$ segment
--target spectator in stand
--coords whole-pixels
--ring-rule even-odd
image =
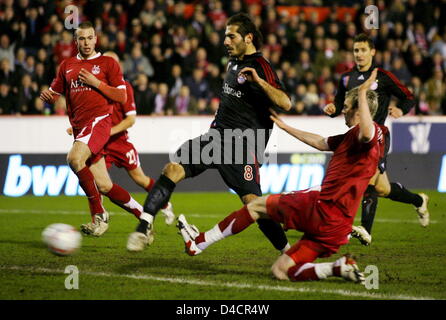
[[[182,87],[184,82],[181,76],[182,70],[180,65],[176,64],[172,66],[172,67],[170,75],[167,81],[167,84],[170,89],[170,91],[169,96],[174,99],[179,95],[181,87]]]
[[[0,115],[5,115],[16,114],[17,112],[16,108],[17,104],[15,94],[11,91],[11,87],[8,82],[4,82],[0,81]]]
[[[158,86],[158,92],[155,97],[155,105],[154,114],[157,115],[163,115],[168,113],[169,108],[168,104],[169,100],[168,93],[168,88],[167,84],[161,82]]]
[[[189,87],[185,86],[182,86],[179,95],[175,98],[174,107],[174,114],[179,115],[187,115],[191,112],[190,108],[193,103],[192,101],[192,97],[190,96],[190,92]]]
[[[8,88],[14,93],[18,92],[17,91],[17,87],[19,83],[19,77],[18,72],[12,70],[11,63],[10,65],[10,61],[8,58],[4,58],[0,60],[0,82],[4,83],[8,83],[10,87]]]
[[[74,56],[77,52],[76,45],[74,44],[73,37],[71,33],[65,30],[61,35],[61,39],[55,44],[53,52],[56,60],[56,64],[60,64],[64,59]]]
[[[120,58],[123,58],[125,53],[127,53],[128,49],[127,48],[127,42],[126,35],[124,31],[121,30],[117,33],[116,38],[115,50]]]
[[[199,115],[210,115],[212,114],[209,107],[208,106],[208,101],[205,99],[199,99],[197,100],[195,105],[192,105],[191,113]],[[216,99],[217,100],[219,99],[217,98],[212,98],[211,101]]]
[[[316,85],[312,83],[308,86],[308,90],[305,94],[303,98],[303,102],[305,106],[306,113],[309,115],[322,115],[323,113],[319,105],[319,99],[317,87]]]
[[[402,83],[406,85],[410,83],[411,77],[411,75],[409,71],[405,65],[403,59],[399,57],[396,57],[393,61],[392,66],[390,70]]]
[[[144,73],[139,73],[136,78],[135,83],[134,92],[135,102],[137,110],[137,114],[142,115],[149,115],[153,113],[155,108],[155,94],[153,90],[148,85],[149,81],[147,75]]]
[[[26,10],[26,34],[24,46],[26,47],[34,53],[38,49],[39,45],[39,36],[40,32],[43,27],[44,23],[45,23],[42,18],[39,14],[37,7],[32,6]]]
[[[162,51],[160,47],[159,46],[155,46],[151,48],[150,55],[150,60],[153,66],[153,70],[154,70],[152,78],[152,80],[158,83],[165,82],[169,81],[168,80],[169,74],[169,64]]]
[[[208,98],[207,97],[209,93],[209,85],[205,78],[204,77],[204,71],[200,69],[195,69],[194,68],[192,77],[187,78],[186,80],[186,84],[190,89],[191,94],[195,99],[206,98]]]
[[[445,84],[443,80],[443,73],[441,69],[435,69],[433,77],[429,79],[425,85],[426,98],[429,106],[429,115],[441,115],[442,113],[441,107],[441,103],[446,93],[446,88]]]
[[[196,60],[195,67],[196,68],[203,70],[204,74],[204,77],[206,77],[208,72],[208,67],[209,63],[207,59],[207,54],[206,50],[203,47],[199,47],[196,52],[195,56]]]
[[[8,59],[11,67],[14,72],[15,58],[14,52],[15,50],[15,44],[10,42],[10,37],[6,34],[2,34],[0,38],[0,60],[3,60],[4,58]]]
[[[34,103],[35,98],[39,96],[38,88],[36,84],[32,82],[31,76],[28,74],[24,74],[21,80],[21,84],[18,90],[17,99],[17,103],[18,109],[21,114],[36,114],[39,113],[35,110]]]
[[[220,94],[222,90],[223,80],[219,69],[217,65],[213,64],[209,64],[208,67],[208,74],[206,78],[209,85],[209,93],[210,97],[219,97]]]
[[[142,73],[146,74],[148,77],[152,77],[154,74],[154,69],[150,61],[147,57],[143,55],[141,45],[140,43],[134,45],[129,56],[126,57],[123,64],[125,77],[131,81],[133,81],[137,74]]]
[[[32,76],[32,81],[36,83],[39,89],[42,85],[49,83],[50,81],[50,77],[49,79],[48,75],[45,70],[43,63],[39,62],[38,62],[35,67],[35,70]]]

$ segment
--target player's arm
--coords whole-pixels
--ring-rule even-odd
[[[125,86],[114,87],[110,86],[98,79],[91,73],[83,68],[79,71],[79,79],[84,83],[98,89],[102,93],[108,98],[112,100],[122,104],[126,102],[127,98],[126,90]]]
[[[394,96],[398,99],[397,108],[389,108],[390,115],[395,118],[398,118],[408,113],[415,105],[415,100],[413,95],[408,88],[403,85],[392,73],[383,69],[378,70],[384,75],[382,78],[384,81],[384,85],[389,94]]]
[[[286,111],[291,110],[291,101],[285,92],[272,86],[266,81],[260,77],[255,69],[249,67],[245,67],[239,72],[239,76],[245,77],[248,81],[257,83],[276,106]]]
[[[344,103],[346,92],[347,91],[344,85],[344,81],[342,76],[339,82],[338,87],[336,93],[334,101],[334,103],[327,104],[323,109],[324,113],[330,116],[331,117],[335,117],[341,114],[342,110],[344,106]]]
[[[375,128],[372,116],[371,115],[367,100],[367,92],[375,81],[377,76],[378,69],[374,69],[372,72],[370,77],[359,87],[358,94],[358,106],[360,122],[359,123],[359,140],[363,142],[368,142],[372,140],[375,134]]]
[[[280,128],[304,143],[313,147],[321,151],[331,151],[327,142],[327,139],[319,135],[297,129],[290,126],[285,123],[278,115],[274,110],[270,109],[270,112],[273,114],[269,117],[276,123],[276,125]]]
[[[110,136],[111,134],[111,136],[124,131],[133,126],[136,121],[136,114],[131,114],[129,115],[128,115],[119,123],[111,128]]]

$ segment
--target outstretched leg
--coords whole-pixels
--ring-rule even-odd
[[[272,244],[276,249],[283,253],[290,248],[288,240],[282,227],[279,223],[271,219],[259,219],[256,221],[259,228]],[[242,200],[245,205],[258,198],[258,196],[253,194],[249,194],[242,197]]]
[[[232,235],[239,233],[251,225],[251,224],[260,219],[270,219],[266,212],[266,201],[267,197],[258,197],[240,209],[231,213],[231,214],[217,224],[211,229],[205,232],[198,232],[195,226],[188,224],[184,216],[180,215],[178,219],[178,227],[185,243],[186,247],[186,253],[193,256],[199,254],[209,246],[214,243]]]

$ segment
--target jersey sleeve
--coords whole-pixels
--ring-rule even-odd
[[[283,83],[280,80],[268,61],[264,58],[260,57],[256,59],[257,63],[255,66],[255,68],[259,76],[266,81],[272,86],[277,89],[279,89],[285,92],[285,88]]]
[[[127,96],[127,100],[125,104],[122,105],[123,109],[123,113],[126,115],[136,115],[136,106],[134,96],[134,92],[132,87],[130,83],[126,81],[125,80]]]
[[[415,100],[413,95],[408,88],[403,85],[394,74],[386,70],[380,68],[379,71],[384,75],[383,79],[385,80],[385,87],[389,94],[395,96],[398,100],[397,107],[403,111],[403,114],[407,114],[415,105]]]
[[[126,88],[126,85],[123,76],[123,74],[119,65],[113,58],[110,58],[107,70],[107,75],[108,85],[117,88]]]
[[[331,136],[327,138],[327,143],[331,151],[335,151],[337,148],[342,142],[344,140],[345,134],[340,134],[342,135]]]
[[[50,90],[56,93],[61,94],[65,94],[65,88],[66,88],[64,75],[66,70],[66,62],[65,60],[60,64],[58,72],[56,76],[53,80],[50,86]]]

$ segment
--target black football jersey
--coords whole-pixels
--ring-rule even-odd
[[[250,67],[255,69],[258,75],[272,86],[285,92],[283,84],[278,78],[276,73],[269,62],[264,58],[260,52],[256,53],[244,56],[243,60],[232,58],[228,62],[226,75],[224,79],[219,108],[216,113],[215,119],[212,126],[224,129],[239,129],[244,130],[249,128],[254,129],[272,129],[274,123],[270,118],[269,108],[274,107],[273,103],[264,91],[258,84],[247,81],[240,83],[237,80],[239,72],[245,67]]]
[[[378,93],[378,109],[373,120],[379,124],[383,125],[388,114],[388,109],[392,95],[398,98],[397,107],[403,111],[403,114],[407,114],[415,104],[415,100],[413,94],[397,79],[395,75],[388,71],[378,67],[377,81],[376,79],[377,86],[374,90]],[[343,108],[346,92],[360,85],[369,78],[376,65],[372,65],[367,72],[361,72],[355,67],[341,76],[335,98],[336,112],[330,117],[334,117],[340,114]]]

